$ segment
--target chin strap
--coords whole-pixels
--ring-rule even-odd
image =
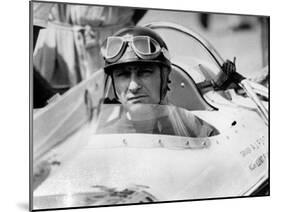
[[[114,94],[117,101],[118,101],[118,98],[115,86],[114,79],[112,75],[112,72],[110,75],[113,89]]]

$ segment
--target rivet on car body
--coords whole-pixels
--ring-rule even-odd
[[[162,147],[164,146],[160,138],[158,141],[158,142],[161,148]]]
[[[122,140],[125,145],[127,146],[127,144],[126,139],[124,139]]]

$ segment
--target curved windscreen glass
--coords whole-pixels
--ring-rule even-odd
[[[218,134],[218,131],[212,126],[206,122],[192,114],[192,113],[184,109],[169,105],[136,104],[133,104],[129,106],[123,106],[120,104],[105,104],[101,105],[99,117],[97,121],[97,134],[124,133],[136,133],[159,134],[192,137],[206,137]]]
[[[155,31],[160,34],[163,39],[167,45],[172,59],[172,63],[177,63],[181,61],[186,65],[185,70],[193,79],[197,83],[203,82],[203,81],[212,79],[221,72],[220,66],[216,63],[214,59],[206,49],[196,40],[192,37],[171,29],[156,29]]]

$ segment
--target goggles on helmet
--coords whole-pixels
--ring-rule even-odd
[[[117,62],[123,55],[126,49],[127,45],[131,45],[130,46],[138,57],[145,60],[154,59],[158,57],[160,53],[162,53],[166,59],[170,60],[167,49],[164,49],[166,48],[160,46],[160,45],[157,41],[152,38],[148,36],[126,36],[122,37],[118,36],[111,36],[107,38],[107,40],[106,49],[102,50],[104,51],[104,57],[107,62],[112,63]]]

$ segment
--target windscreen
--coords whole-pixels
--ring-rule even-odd
[[[218,134],[218,131],[212,126],[185,109],[169,105],[138,104],[134,104],[129,106],[123,106],[120,104],[102,104],[97,124],[97,134],[124,133],[136,133],[159,134],[192,137],[206,137]]]

